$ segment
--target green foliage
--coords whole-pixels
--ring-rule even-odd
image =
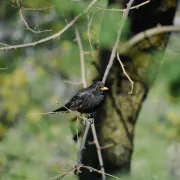
[[[57,0],[53,0],[53,2],[56,8],[57,12],[59,12],[59,13],[64,15],[65,17],[68,16],[72,17],[78,15],[83,12],[83,11],[87,6],[89,2],[90,4],[90,1],[80,1],[64,0],[60,0],[62,1]]]
[[[73,163],[73,159],[75,160],[74,152],[76,148],[73,148],[72,143],[70,139],[66,137],[66,143],[62,146],[61,142],[60,144],[55,143],[58,141],[63,142],[64,137],[64,133],[67,134],[67,124],[62,123],[60,127],[57,123],[49,124],[49,128],[46,124],[46,122],[40,122],[39,121],[40,125],[36,124],[26,123],[23,122],[11,129],[1,143],[0,148],[0,165],[2,169],[1,174],[2,179],[10,180],[12,179],[16,180],[25,179],[29,180],[36,179],[47,179],[59,174],[56,173],[61,167],[55,164],[63,160],[63,158],[68,158],[72,160],[67,163]],[[71,151],[66,152],[66,149],[71,149]],[[47,136],[48,132],[51,137]],[[33,131],[38,128],[40,130]]]
[[[103,16],[101,30],[99,34],[100,34],[100,46],[106,48],[112,48],[116,39],[117,33],[117,29],[118,31],[120,21],[122,16],[122,13],[120,12],[108,11],[104,13]],[[114,23],[115,22],[117,23]]]

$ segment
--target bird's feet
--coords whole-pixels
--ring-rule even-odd
[[[93,112],[94,113],[90,113],[88,119],[88,120],[92,125],[94,122],[95,113]]]

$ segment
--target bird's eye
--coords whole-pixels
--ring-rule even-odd
[[[100,90],[100,87],[98,86],[95,88],[98,90]]]

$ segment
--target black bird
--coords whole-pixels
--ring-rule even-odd
[[[108,90],[108,88],[104,86],[103,82],[99,81],[95,81],[92,85],[86,88],[79,92],[68,101],[64,106],[57,109],[52,112],[52,113],[61,112],[68,112],[68,108],[69,109],[73,111],[77,111],[81,113],[92,113],[96,111],[97,109],[102,103],[104,99],[104,91]]]

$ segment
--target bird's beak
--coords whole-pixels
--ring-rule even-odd
[[[106,87],[102,87],[101,90],[103,91],[107,91],[109,89]]]

